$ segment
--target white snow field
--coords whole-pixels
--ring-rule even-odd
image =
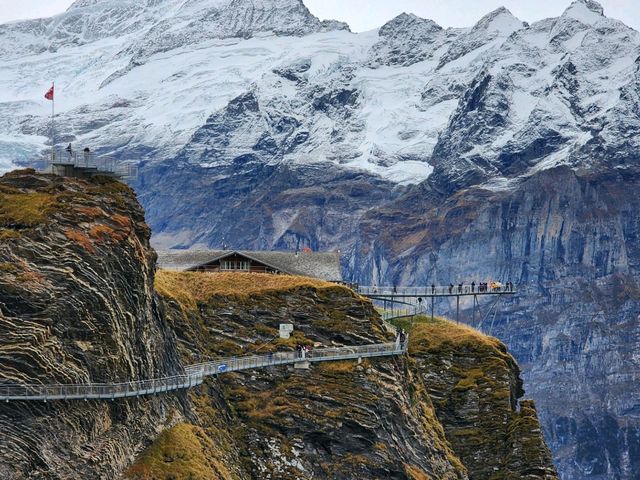
[[[442,29],[433,22],[411,15],[401,15],[378,30],[354,35],[340,22],[321,22],[311,15],[300,0],[117,0],[80,0],[55,18],[0,24],[0,171],[45,157],[48,147],[50,104],[42,95],[56,81],[57,139],[130,160],[167,161],[187,150],[188,161],[207,167],[220,166],[247,152],[261,151],[260,141],[270,137],[279,147],[260,154],[264,162],[317,163],[330,161],[344,168],[367,171],[399,184],[422,183],[440,161],[484,159],[486,174],[501,179],[487,188],[505,188],[508,183],[496,162],[503,150],[519,151],[551,130],[563,136],[562,146],[533,159],[530,172],[572,160],[571,153],[590,141],[593,128],[614,142],[619,136],[619,127],[612,133],[602,117],[623,116],[633,107],[621,92],[636,82],[639,33],[603,15],[601,7],[591,0],[576,0],[561,17],[526,25],[505,9],[495,10],[469,29]],[[250,92],[257,101],[257,112],[240,112],[221,137],[218,131],[209,144],[193,136],[217,115],[229,121],[231,101]],[[485,79],[487,84],[476,126],[455,122],[463,110],[468,116],[473,87]],[[502,119],[498,124],[486,126],[486,110],[492,110]]]

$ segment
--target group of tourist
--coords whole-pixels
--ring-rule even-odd
[[[310,349],[308,346],[304,345],[298,345],[296,346],[297,356],[299,358],[304,359],[308,357],[310,353]]]
[[[460,283],[456,286],[449,284],[448,291],[449,294],[462,293],[473,293],[502,292],[514,292],[514,286],[512,282],[503,283],[494,281],[477,283],[474,281],[469,284]],[[436,287],[432,284],[431,288],[432,294],[436,294]]]
[[[430,288],[432,295],[445,294],[447,290],[449,294],[453,295],[458,294],[478,293],[501,292],[514,292],[514,284],[511,282],[504,283],[495,281],[477,283],[473,281],[469,284],[462,282],[456,285],[451,283],[448,287],[437,287],[433,283]],[[380,293],[385,294],[385,288],[378,289],[377,285],[374,284],[372,290],[374,294]],[[392,294],[395,295],[399,293],[396,285],[392,286]]]

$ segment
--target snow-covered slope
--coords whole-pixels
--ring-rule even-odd
[[[587,145],[597,129],[602,140],[614,142],[621,114],[633,108],[629,96],[620,94],[635,83],[638,34],[623,24],[604,17],[600,6],[591,1],[577,0],[561,17],[526,26],[503,7],[487,15],[470,29],[443,29],[433,22],[404,13],[377,31],[355,35],[338,22],[319,22],[299,0],[81,0],[56,18],[6,24],[0,28],[0,114],[0,160],[27,161],[46,149],[48,103],[41,96],[51,80],[57,80],[59,140],[85,144],[131,159],[161,161],[177,157],[206,166],[221,165],[247,153],[256,154],[262,162],[314,163],[329,160],[342,167],[363,170],[398,183],[416,183],[429,177],[433,165],[448,163],[441,174],[454,183],[484,179],[506,185],[503,179],[523,170],[576,161],[570,153]],[[234,106],[248,95],[255,100],[255,112],[231,119]],[[602,121],[611,113],[617,121]]]

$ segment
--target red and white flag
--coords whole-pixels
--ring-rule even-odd
[[[45,97],[45,99],[53,101],[54,97],[54,87],[52,84],[52,86],[47,92],[44,97]]]

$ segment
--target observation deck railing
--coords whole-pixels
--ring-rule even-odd
[[[161,378],[120,383],[98,383],[63,385],[59,384],[50,385],[38,384],[29,385],[7,384],[0,384],[0,401],[42,401],[65,400],[114,400],[120,398],[143,396],[190,388],[202,384],[205,378],[224,373],[308,362],[312,363],[378,357],[403,355],[407,350],[408,338],[403,342],[333,348],[319,348],[301,357],[297,352],[277,352],[273,354],[223,358],[186,367],[184,374]]]
[[[516,294],[517,290],[511,285],[500,284],[490,285],[482,289],[477,285],[473,286],[469,285],[465,285],[424,287],[391,287],[357,286],[357,292],[361,295],[374,298],[379,297],[446,297],[459,296],[482,295],[493,295]]]
[[[63,149],[54,149],[52,156],[47,158],[47,167],[54,165],[61,165],[68,166],[83,170],[115,175],[122,178],[135,178],[138,174],[138,167],[134,162],[117,160],[113,157],[98,155],[93,152],[75,151],[69,152]]]

